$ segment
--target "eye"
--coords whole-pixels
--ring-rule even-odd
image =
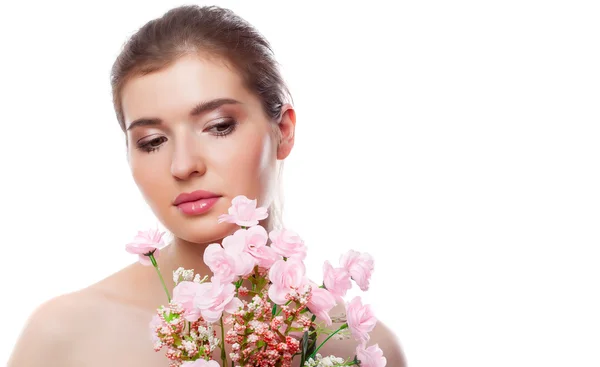
[[[152,139],[146,141],[142,141],[138,143],[138,149],[148,153],[155,151],[157,151],[164,142],[167,141],[167,138],[163,136],[159,136]]]
[[[221,122],[214,125],[209,128],[208,130],[212,132],[217,136],[220,137],[225,136],[230,134],[234,131],[237,126],[237,122],[233,120],[229,120],[227,121]]]

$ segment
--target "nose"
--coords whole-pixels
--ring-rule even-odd
[[[195,176],[202,176],[206,171],[206,165],[202,156],[199,142],[195,141],[194,134],[184,134],[176,139],[171,165],[171,174],[178,180],[186,180]]]

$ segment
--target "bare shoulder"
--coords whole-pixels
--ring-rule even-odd
[[[40,305],[30,316],[18,339],[9,361],[8,367],[37,366],[58,366],[65,367],[131,365],[166,365],[161,356],[153,351],[148,331],[148,323],[155,311],[155,304],[160,304],[151,297],[154,291],[146,286],[148,282],[144,274],[134,266],[123,269],[98,282],[78,291],[56,297]],[[98,353],[99,345],[104,350],[110,350],[112,353]]]
[[[383,322],[379,320],[370,334],[370,339],[367,343],[367,347],[377,345],[382,351],[387,362],[386,366],[391,367],[404,367],[407,365],[404,353],[402,349],[400,341],[395,331],[393,330]],[[342,340],[330,339],[323,347],[320,352],[323,356],[332,355],[343,357],[353,357],[356,353],[356,349],[359,343],[350,336]],[[332,311],[332,315],[344,315],[344,309],[338,305]],[[335,329],[339,328],[342,324],[341,322],[335,323],[330,328]],[[320,337],[319,343],[327,337],[325,334]]]
[[[8,367],[27,366],[43,366],[53,365],[69,366],[69,353],[85,320],[83,311],[90,302],[90,292],[75,292],[58,296],[43,303],[34,310],[27,320],[16,343],[8,363]]]
[[[33,311],[27,320],[16,342],[8,363],[8,367],[35,366],[60,366],[81,365],[80,351],[85,349],[93,336],[99,334],[113,316],[114,303],[111,295],[105,290],[114,288],[120,277],[115,274],[97,283],[77,291],[57,296],[44,302]]]
[[[378,344],[387,360],[387,365],[391,367],[402,367],[406,366],[406,361],[404,353],[402,349],[400,341],[396,333],[380,320],[375,327],[371,334],[371,339],[368,345]]]

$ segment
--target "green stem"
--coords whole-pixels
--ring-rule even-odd
[[[317,353],[319,350],[329,339],[342,330],[348,328],[348,324],[346,323],[345,323],[338,329],[327,337],[315,350],[310,356],[310,358],[315,358]]]
[[[153,266],[156,270],[162,284],[164,290],[167,296],[169,304],[171,302],[171,298],[162,275],[159,268],[156,260],[152,252],[148,255],[151,261]]]
[[[224,333],[224,328],[223,317],[220,318],[221,334],[221,358],[223,362],[222,366],[226,366],[226,361],[227,363],[226,356],[225,348]]]

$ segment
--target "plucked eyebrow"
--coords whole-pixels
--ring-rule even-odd
[[[220,98],[208,101],[204,101],[199,103],[190,111],[189,116],[191,117],[195,117],[207,112],[214,110],[224,105],[229,104],[241,104],[241,102],[234,99],[226,98]],[[152,126],[161,125],[163,122],[163,120],[159,118],[140,118],[135,120],[127,127],[127,131],[128,131],[136,127],[145,126]]]

